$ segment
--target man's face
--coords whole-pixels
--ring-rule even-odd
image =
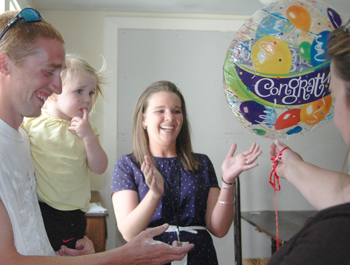
[[[53,93],[60,94],[62,91],[62,85],[60,75],[65,66],[65,50],[62,43],[53,39],[41,39],[38,41],[39,45],[38,53],[37,53],[26,58],[20,66],[16,66],[13,61],[9,60],[9,70],[7,78],[8,95],[10,99],[8,109],[12,118],[14,125],[18,124],[17,127],[21,124],[23,117],[36,117],[40,115],[42,106],[43,106],[46,99]]]

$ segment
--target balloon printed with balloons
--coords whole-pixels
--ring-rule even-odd
[[[312,0],[281,0],[269,4],[256,12],[247,20],[237,32],[228,49],[224,63],[223,83],[227,102],[232,111],[242,125],[255,134],[274,139],[285,139],[290,135],[301,135],[314,130],[332,119],[333,113],[332,97],[329,90],[330,76],[330,62],[327,56],[327,39],[330,32],[334,29],[342,25],[343,21],[338,12],[323,3]]]
[[[298,48],[299,55],[306,61],[311,62],[311,44],[309,42],[305,41],[301,43]]]
[[[251,52],[251,59],[253,63],[255,70],[259,72],[273,74],[285,74],[289,73],[291,68],[292,62],[292,56],[290,51],[288,47],[285,42],[278,38],[274,36],[267,36],[258,40],[253,46]]]
[[[311,23],[311,18],[310,14],[303,6],[299,5],[292,5],[288,7],[286,11],[286,15],[290,22],[295,26],[303,31],[308,31],[310,27]]]
[[[303,105],[301,109],[300,116],[301,121],[311,126],[318,123],[319,122],[324,118],[331,108],[332,104],[332,99],[331,95],[327,96],[313,102],[306,104]]]

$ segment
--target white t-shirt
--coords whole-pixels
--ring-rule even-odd
[[[28,138],[25,132],[20,128],[18,132],[0,119],[0,197],[7,211],[11,222],[14,235],[14,241],[17,251],[23,255],[30,255],[53,256],[55,255],[47,236],[43,222],[37,198],[36,190],[35,171],[30,152],[30,146]],[[1,243],[6,245],[6,242]]]

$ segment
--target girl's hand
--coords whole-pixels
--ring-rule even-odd
[[[261,155],[262,151],[258,149],[261,147],[254,142],[249,150],[239,154],[235,157],[233,156],[236,150],[237,146],[236,144],[233,144],[230,149],[229,152],[222,165],[223,178],[225,182],[230,183],[234,183],[236,177],[238,177],[241,172],[245,171],[258,166],[258,163],[252,163]]]
[[[286,177],[286,172],[291,163],[298,160],[298,161],[302,160],[301,156],[297,153],[288,148],[284,150],[276,162],[277,163],[276,172],[279,177],[284,178]],[[288,147],[287,146],[279,141],[276,141],[276,143],[271,143],[270,146],[270,151],[269,151],[271,158],[274,158],[279,155],[280,151],[286,147]],[[272,161],[272,167],[274,162],[275,161]]]
[[[164,182],[162,176],[154,166],[151,160],[148,156],[145,156],[145,161],[142,163],[141,170],[144,174],[146,183],[152,192],[156,195],[160,197],[164,194]]]
[[[76,243],[75,249],[71,249],[65,246],[66,245],[61,246],[60,250],[58,251],[59,255],[64,256],[77,256],[90,254],[94,254],[95,252],[94,246],[92,241],[85,236],[83,238],[79,239]]]
[[[87,109],[83,109],[83,118],[77,117],[73,117],[71,121],[71,125],[68,128],[68,130],[76,132],[78,136],[84,140],[90,137],[95,137],[95,135],[93,131],[90,123],[88,120],[88,113]]]

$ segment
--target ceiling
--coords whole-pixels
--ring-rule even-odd
[[[221,15],[250,16],[257,10],[265,6],[257,0],[28,0],[31,6],[40,10],[69,10],[92,11],[128,12],[164,13],[204,14]],[[350,0],[323,0],[323,2],[336,10],[346,18],[349,18],[350,10]],[[270,0],[259,0],[262,1],[272,1]]]

